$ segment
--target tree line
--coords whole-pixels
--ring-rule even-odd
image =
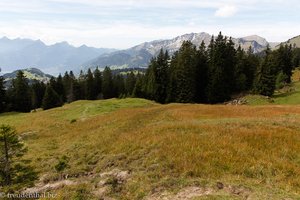
[[[135,97],[150,99],[160,103],[169,103],[173,102],[184,103],[221,103],[230,100],[232,95],[247,92],[269,96],[273,95],[275,89],[291,83],[292,70],[300,65],[300,50],[289,45],[281,45],[276,51],[271,51],[269,47],[263,52],[259,54],[254,54],[251,46],[246,52],[240,47],[236,48],[231,38],[224,37],[221,33],[216,38],[212,37],[210,44],[206,47],[203,41],[198,47],[188,41],[183,42],[181,48],[171,56],[165,51],[161,50],[159,54],[152,59],[147,70],[141,73],[112,71],[108,66],[102,72],[97,68],[93,71],[89,69],[85,74],[82,70],[77,78],[72,71],[60,75],[56,78],[52,77],[48,83],[37,81],[29,85],[22,71],[19,71],[16,78],[12,82],[12,86],[6,90],[4,87],[4,80],[0,76],[0,111],[12,111],[27,112],[33,109],[39,108],[48,109],[60,106],[66,103],[84,99],[89,100],[114,98]]]
[[[46,83],[37,80],[30,84],[28,82],[22,71],[18,71],[16,78],[12,80],[11,86],[5,90],[3,77],[0,77],[0,112],[9,111],[28,112],[34,109],[41,108],[45,110],[61,106],[65,103],[70,103],[79,100],[94,100],[98,99],[121,98],[131,96],[135,86],[136,80],[141,74],[136,74],[132,71],[124,74],[114,72],[107,66],[102,73],[97,67],[94,71],[89,69],[85,74],[82,70],[77,78],[72,71],[71,71],[57,77],[51,77],[50,81]]]

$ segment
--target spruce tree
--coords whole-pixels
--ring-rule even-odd
[[[176,84],[175,102],[184,103],[186,103],[195,102],[196,86],[196,59],[195,59],[197,54],[196,47],[189,41],[184,41],[181,47],[178,52],[176,60],[177,61],[172,64],[174,65],[173,70],[175,80]]]
[[[69,76],[71,80],[75,80],[76,78],[73,72],[74,71],[70,71]]]
[[[86,76],[83,71],[84,70],[81,70],[78,78],[78,83],[80,90],[80,95],[79,99],[86,99]]]
[[[277,76],[276,66],[273,55],[272,56],[271,51],[269,47],[268,47],[264,54],[266,54],[259,67],[254,85],[254,91],[255,93],[267,96],[272,96],[275,90],[276,82],[276,74]]]
[[[64,77],[64,85],[66,93],[66,100],[68,103],[81,99],[82,96],[81,91],[80,85],[79,85],[78,81],[74,75],[72,71],[70,71],[69,75],[66,71],[66,73]]]
[[[287,45],[280,45],[279,49],[278,50],[274,52],[277,66],[278,73],[282,72],[282,74],[286,77],[284,81],[286,83],[291,83],[291,79],[293,68],[294,70],[293,59],[293,52],[292,47],[293,46],[285,44]]]
[[[33,109],[40,108],[42,104],[42,103],[46,88],[46,86],[43,82],[37,81],[35,81],[32,85],[31,87],[32,91],[32,107]]]
[[[155,61],[156,62],[154,66],[153,65],[154,75],[154,80],[155,84],[154,89],[154,100],[157,102],[161,103],[165,103],[167,98],[167,89],[169,77],[168,72],[169,74],[169,56],[167,51],[164,52],[162,48]]]
[[[208,57],[205,44],[203,40],[197,52],[195,60],[196,64],[196,70],[195,75],[196,81],[196,85],[195,102],[199,103],[203,103],[207,102],[206,94],[206,90],[208,81]]]
[[[136,84],[133,92],[133,97],[140,98],[146,98],[146,96],[144,92],[143,88],[145,84],[145,76],[142,75],[138,73],[137,78]]]
[[[241,92],[246,90],[247,86],[247,77],[245,73],[247,66],[248,68],[247,64],[246,55],[243,49],[242,49],[240,45],[237,50],[236,56],[237,60],[237,64],[236,64],[234,73],[235,83],[235,92]]]
[[[256,55],[253,52],[253,50],[251,46],[250,46],[247,52],[246,52],[244,64],[244,68],[243,68],[245,76],[246,76],[246,88],[244,89],[248,90],[252,89],[256,74],[257,70],[258,65],[259,67],[260,62],[260,58]]]
[[[66,71],[63,77],[63,83],[64,91],[66,99],[65,99],[67,102],[67,97],[69,94],[70,89],[71,85],[71,78],[68,72]]]
[[[300,48],[294,48],[293,51],[293,57],[292,61],[293,59],[293,64],[294,68],[296,68],[300,67]]]
[[[5,187],[9,187],[13,185],[25,186],[32,183],[37,177],[36,174],[28,164],[28,160],[21,159],[27,151],[24,145],[20,140],[15,130],[11,127],[7,125],[1,125],[0,128],[0,185]]]
[[[85,86],[86,90],[85,88],[86,98],[88,100],[95,100],[97,95],[95,90],[95,86],[93,74],[89,68],[87,74],[86,78],[86,82]]]
[[[119,97],[123,96],[126,93],[125,88],[125,81],[123,76],[119,74],[115,75],[113,78],[114,92],[115,92],[114,96]]]
[[[114,96],[115,98],[114,93],[113,76],[111,71],[109,67],[105,67],[104,71],[103,72],[103,79],[102,86],[103,98],[106,99],[113,98]]]
[[[4,111],[5,105],[5,92],[4,83],[4,79],[1,75],[0,77],[0,113]],[[0,71],[1,73],[1,68]]]
[[[178,65],[177,66],[178,56],[178,51],[176,51],[172,57],[169,70],[169,78],[167,90],[167,97],[166,102],[168,103],[175,102],[177,94],[177,81],[178,69],[177,71]]]
[[[101,98],[102,88],[102,75],[99,69],[98,70],[98,66],[94,71],[94,83],[96,84],[94,84],[96,96],[97,99],[100,99]]]
[[[136,78],[132,70],[129,74],[127,74],[125,86],[126,90],[127,96],[132,96],[133,92],[136,82]]]
[[[146,98],[152,100],[156,99],[155,98],[156,85],[155,78],[155,74],[157,66],[157,63],[155,58],[152,58],[151,60],[148,68],[145,75],[144,85],[142,87],[143,93],[144,93]]]
[[[32,105],[31,101],[31,97],[30,88],[26,79],[23,72],[20,70],[19,72],[18,70],[17,76],[13,81],[12,86],[13,104],[13,110],[21,112],[29,112],[31,109],[31,105]]]
[[[235,55],[236,54],[232,40],[227,41],[227,38],[220,33],[215,41],[211,41],[209,48],[209,82],[207,88],[207,94],[208,102],[213,103],[218,103],[223,102],[230,99],[230,97],[234,90],[234,70],[236,62]]]
[[[64,103],[66,100],[66,95],[64,86],[63,79],[60,73],[56,80],[54,85],[52,85],[52,87],[56,92]]]
[[[42,108],[45,110],[61,106],[63,105],[63,103],[60,97],[57,93],[52,87],[50,84],[48,85],[47,85],[45,93],[42,104]]]
[[[81,88],[79,82],[78,84],[78,80],[74,79],[71,80],[70,88],[68,92],[67,98],[67,102],[70,102],[68,103],[78,100],[80,100],[82,96],[81,92]]]
[[[225,36],[226,44],[226,48],[223,52],[222,50],[220,51],[226,55],[221,55],[224,56],[225,64],[224,62],[225,74],[225,79],[226,85],[227,83],[229,87],[228,91],[229,99],[232,93],[233,94],[235,90],[235,87],[236,81],[233,77],[235,73],[237,61],[236,56],[236,50],[234,45],[235,45],[231,37],[230,37],[228,41],[226,37]],[[225,100],[227,100],[226,98]]]

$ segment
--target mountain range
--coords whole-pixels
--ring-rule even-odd
[[[201,33],[193,33],[182,35],[172,39],[166,40],[158,40],[150,42],[146,42],[128,49],[101,55],[97,58],[90,61],[84,64],[87,68],[98,66],[101,68],[106,66],[110,66],[113,68],[118,68],[122,67],[124,68],[147,67],[150,60],[153,56],[157,55],[161,48],[168,50],[170,54],[171,54],[178,50],[183,42],[184,41],[188,40],[197,46],[199,46],[203,40],[207,46],[211,42],[212,35],[203,32]],[[232,38],[236,48],[240,45],[243,49],[248,50],[250,46],[253,48],[254,53],[258,53],[262,51],[269,45],[272,47],[274,47],[280,43],[270,43],[265,39],[259,36],[254,35],[250,36],[241,38]]]
[[[109,53],[115,51],[115,49],[99,48],[87,47],[85,44],[77,48],[71,45],[66,42],[57,43],[53,45],[45,45],[42,41],[38,40],[22,39],[19,38],[15,39],[10,39],[6,37],[0,38],[0,67],[4,73],[6,72],[24,68],[33,67],[38,68],[48,73],[55,74],[69,70],[79,68],[81,64],[100,55],[104,53]]]
[[[203,40],[207,46],[211,39],[212,35],[203,32],[201,33],[195,33],[185,34],[171,39],[161,40],[157,40],[140,44],[128,49],[122,50],[118,50],[106,48],[95,48],[84,45],[77,48],[65,42],[58,43],[48,46],[39,40],[21,39],[16,39],[12,40],[4,37],[0,40],[0,68],[2,68],[2,72],[6,72],[31,67],[37,68],[47,73],[55,75],[59,73],[63,73],[68,70],[73,70],[76,74],[81,69],[87,70],[89,68],[93,68],[97,67],[103,68],[107,65],[113,69],[128,68],[146,68],[148,65],[151,58],[157,55],[161,48],[169,51],[170,55],[179,49],[183,41],[189,40],[198,47]],[[280,43],[274,43],[268,42],[265,38],[255,35],[239,38],[232,38],[236,48],[239,46],[246,50],[251,46],[255,54],[264,50],[268,45],[272,48],[276,48]],[[294,44],[298,47],[300,47],[300,35],[286,42],[290,44]]]

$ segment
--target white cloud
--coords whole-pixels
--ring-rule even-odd
[[[27,38],[40,39],[48,44],[52,44],[61,41],[67,41],[77,46],[84,44],[92,46],[101,47],[127,48],[142,42],[157,39],[171,38],[181,34],[192,32],[207,32],[211,34],[216,34],[220,31],[227,35],[237,37],[255,34],[261,35],[272,41],[282,41],[300,33],[299,14],[300,5],[297,0],[248,0],[246,1],[236,0],[126,0],[27,0],[0,0],[0,36],[7,36],[11,38],[20,37]],[[219,20],[214,17],[228,17],[233,16],[239,12],[239,18],[230,18],[230,20]],[[272,23],[275,19],[277,23]]]
[[[218,11],[215,12],[215,16],[220,17],[229,17],[234,16],[237,12],[238,11],[236,7],[237,6],[229,5],[225,5],[227,6],[223,6],[216,10]]]
[[[269,41],[284,41],[296,35],[299,35],[299,30],[298,26],[293,26],[292,23],[278,23],[275,27],[271,24],[258,23],[249,27],[248,24],[240,25],[236,27],[232,27],[224,25],[217,25],[213,24],[209,25],[203,25],[192,23],[188,26],[172,25],[174,26],[157,26],[134,23],[130,22],[124,23],[103,24],[80,22],[62,22],[54,21],[48,24],[38,21],[23,21],[16,26],[5,22],[0,23],[0,36],[7,36],[11,38],[21,37],[24,38],[40,39],[47,44],[51,44],[62,41],[67,41],[75,46],[79,46],[85,44],[89,46],[119,48],[128,48],[143,42],[161,39],[169,39],[186,33],[197,32],[207,32],[211,34],[217,35],[219,31],[228,36],[239,37],[256,34],[266,38]]]

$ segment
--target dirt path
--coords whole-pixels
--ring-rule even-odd
[[[211,196],[217,195],[221,193],[224,195],[225,194],[229,196],[234,196],[239,197],[246,200],[250,200],[251,198],[251,190],[242,186],[238,186],[224,185],[221,183],[217,183],[217,187],[205,187],[191,186],[183,188],[177,193],[175,194],[167,191],[154,193],[146,197],[145,200],[191,200],[195,198],[204,196],[213,195]]]
[[[90,107],[88,106],[87,105],[82,113],[81,117],[81,121],[85,121],[87,118],[87,113]]]

